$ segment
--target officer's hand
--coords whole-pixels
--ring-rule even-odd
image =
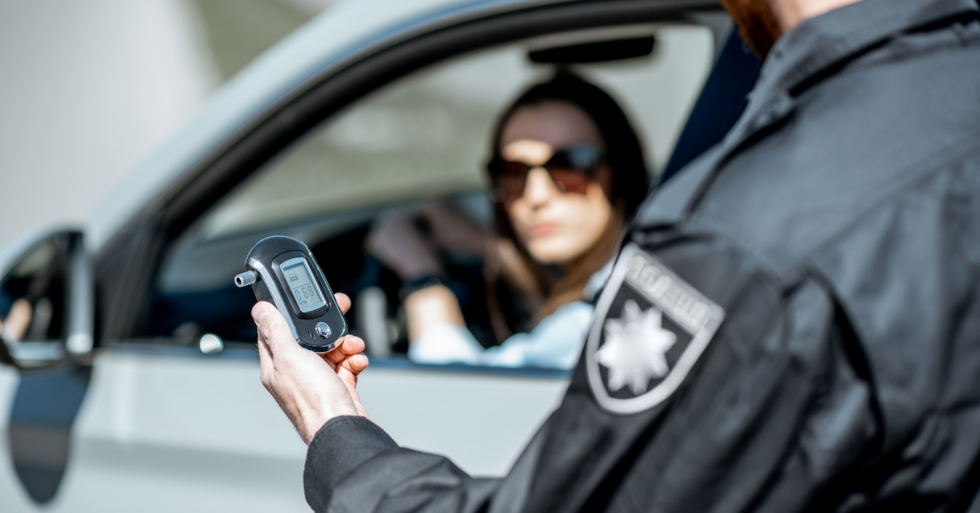
[[[367,357],[361,353],[365,347],[362,339],[349,335],[338,341],[336,349],[324,355],[320,355],[299,346],[295,341],[281,313],[268,302],[260,301],[252,309],[252,316],[257,326],[261,380],[294,425],[305,443],[309,444],[322,426],[329,420],[338,416],[367,416],[355,390],[358,374],[368,366]],[[343,313],[350,308],[350,299],[344,294],[336,294],[336,300]]]

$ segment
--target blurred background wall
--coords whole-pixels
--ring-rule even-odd
[[[77,221],[198,111],[211,93],[269,46],[329,6],[336,0],[0,0],[0,244],[33,227]]]

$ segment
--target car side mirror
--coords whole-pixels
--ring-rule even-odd
[[[3,248],[14,257],[0,262],[0,320],[3,324],[0,333],[0,362],[22,369],[45,368],[69,362],[86,363],[93,347],[94,293],[91,265],[79,231],[58,231],[19,245],[15,248]]]

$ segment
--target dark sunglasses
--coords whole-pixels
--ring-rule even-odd
[[[494,186],[492,197],[494,201],[501,202],[508,199],[516,199],[523,195],[529,171],[536,167],[544,167],[560,192],[585,193],[596,169],[603,160],[604,152],[599,146],[585,144],[579,144],[557,150],[548,161],[539,166],[532,165],[518,161],[505,160],[498,154],[488,163],[487,168]]]

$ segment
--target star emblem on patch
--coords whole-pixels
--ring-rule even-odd
[[[647,254],[634,244],[629,244],[623,250],[596,308],[596,315],[586,343],[586,365],[589,382],[599,404],[606,409],[618,413],[635,413],[652,407],[666,399],[679,385],[710,341],[725,315],[723,310],[653,257]]]
[[[652,307],[643,311],[634,300],[628,300],[624,307],[624,316],[620,319],[607,319],[604,327],[606,342],[595,354],[596,361],[609,370],[608,386],[612,390],[617,390],[629,385],[634,394],[639,394],[645,391],[649,378],[663,378],[668,372],[667,352],[674,344],[677,338],[674,333],[662,327],[662,312]]]

